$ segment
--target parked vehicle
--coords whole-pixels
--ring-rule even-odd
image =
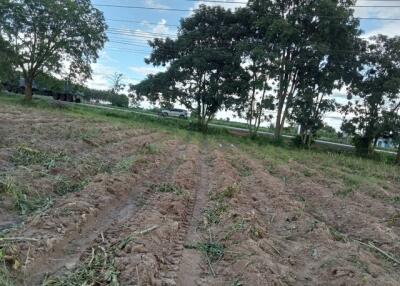
[[[175,109],[165,109],[161,110],[161,115],[164,116],[174,117],[183,118],[187,118],[188,116],[188,112],[185,110],[181,109],[177,109],[173,108]]]

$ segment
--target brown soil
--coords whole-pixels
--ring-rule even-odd
[[[22,239],[3,246],[7,256],[6,263],[17,285],[42,285],[44,281],[64,281],[92,263],[97,249],[110,260],[119,285],[233,285],[400,285],[399,265],[376,249],[381,250],[396,259],[400,256],[400,209],[387,199],[399,194],[395,187],[387,188],[380,197],[372,197],[368,187],[348,196],[337,195],[345,189],[341,180],[324,176],[318,169],[292,162],[269,173],[269,162],[255,158],[231,145],[214,144],[210,142],[188,143],[166,133],[126,127],[93,120],[89,121],[60,114],[27,110],[15,107],[0,107],[0,176],[12,180],[15,190],[21,190],[29,198],[48,197],[52,202],[22,216],[9,189],[0,194],[0,235]],[[22,164],[14,158],[21,146],[46,154],[44,161]],[[60,179],[70,183],[82,183],[80,189],[60,194],[57,190]],[[110,281],[92,282],[92,285],[115,285]],[[367,247],[371,242],[376,248]],[[303,174],[312,172],[312,177]]]

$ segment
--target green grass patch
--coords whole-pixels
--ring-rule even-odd
[[[182,193],[182,189],[179,187],[173,184],[169,183],[162,183],[160,184],[156,184],[151,186],[150,188],[153,192],[162,193],[173,193],[178,194]]]
[[[219,261],[224,255],[225,253],[225,248],[222,244],[214,242],[206,242],[202,243],[198,243],[194,245],[185,245],[185,248],[190,249],[195,249],[203,253],[210,261],[212,263]]]
[[[141,152],[143,154],[147,155],[151,155],[158,154],[160,150],[159,149],[157,145],[153,144],[145,144],[142,149]]]
[[[51,161],[52,159],[49,155],[44,152],[27,147],[21,146],[16,149],[12,156],[12,161],[15,165],[19,165],[26,166],[38,164],[43,164]]]
[[[10,177],[6,177],[0,182],[1,190],[12,198],[15,209],[22,215],[26,215],[31,213],[49,208],[52,204],[52,200],[50,197],[44,196],[37,194],[34,195],[28,194],[28,192],[24,187],[20,186],[13,181]]]
[[[204,215],[206,219],[208,224],[219,224],[222,216],[227,210],[228,209],[228,205],[223,202],[217,201],[212,207],[204,210]]]
[[[56,179],[56,183],[54,187],[54,192],[59,195],[61,196],[65,195],[69,193],[73,193],[78,192],[85,188],[88,182],[85,180],[80,181],[76,182],[68,178],[60,176]]]
[[[113,169],[113,172],[125,172],[129,171],[138,159],[140,157],[136,156],[132,155],[132,156],[127,157],[118,162]]]

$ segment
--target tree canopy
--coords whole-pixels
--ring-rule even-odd
[[[1,8],[0,29],[0,37],[11,47],[7,51],[8,56],[22,71],[26,84],[26,98],[32,98],[32,84],[35,77],[41,72],[49,73],[54,72],[64,72],[69,80],[75,80],[79,81],[87,79],[91,74],[90,64],[98,59],[98,52],[103,46],[107,38],[105,31],[107,27],[102,12],[93,7],[90,0],[20,0],[16,1],[10,0],[3,0]]]
[[[147,62],[157,66],[166,66],[168,71],[151,76],[139,84],[131,87],[138,97],[145,96],[152,102],[178,102],[197,114],[199,127],[205,131],[209,121],[215,116],[216,112],[224,108],[228,108],[248,89],[247,76],[241,64],[241,57],[236,45],[238,40],[238,24],[234,13],[221,7],[209,7],[202,5],[193,15],[181,21],[180,30],[177,39],[156,39],[150,43],[154,50]]]
[[[343,131],[354,136],[355,144],[359,153],[366,154],[372,153],[374,146],[372,142],[385,132],[381,127],[385,120],[384,115],[388,111],[394,113],[399,109],[400,75],[400,37],[390,38],[386,36],[381,35],[370,38],[366,44],[366,51],[360,55],[360,61],[361,65],[357,75],[349,87],[349,99],[352,99],[344,109],[345,114],[351,114],[351,118],[346,120],[342,127]]]

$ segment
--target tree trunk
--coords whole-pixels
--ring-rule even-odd
[[[396,162],[399,166],[400,164],[400,143],[398,149],[398,150],[396,158]]]
[[[25,79],[25,99],[31,101],[33,97],[33,79],[30,77],[29,77]]]
[[[275,127],[274,138],[276,140],[280,140],[281,138],[282,124],[281,126],[282,113],[284,104],[284,99],[280,98],[279,101],[278,105],[278,109],[276,121]]]

